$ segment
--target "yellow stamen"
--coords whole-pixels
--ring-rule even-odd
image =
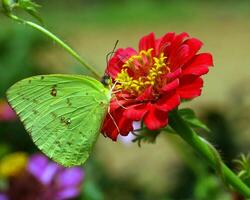
[[[162,75],[170,72],[170,70],[166,63],[167,56],[166,58],[162,52],[159,57],[152,57],[152,56],[151,52],[154,50],[149,48],[146,52],[145,50],[140,51],[138,55],[131,56],[125,63],[122,68],[121,72],[117,75],[116,80],[118,84],[115,89],[120,89],[125,90],[133,94],[137,94],[142,92],[149,86],[155,86],[158,82],[162,81],[160,79],[161,74]],[[142,77],[137,78],[139,79],[134,79],[128,75],[128,69],[132,70],[140,68],[143,72],[143,69],[148,70],[147,75]],[[139,64],[140,66],[135,67]]]

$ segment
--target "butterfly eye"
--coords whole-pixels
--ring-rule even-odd
[[[111,82],[111,77],[108,75],[106,74],[102,77],[101,82],[104,86],[109,86]]]

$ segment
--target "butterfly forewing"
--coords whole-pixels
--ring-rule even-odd
[[[48,156],[57,162],[65,166],[80,165],[86,161],[99,134],[103,119],[106,114],[110,98],[109,91],[99,82],[94,79],[88,77],[75,75],[42,75],[25,79],[13,85],[7,92],[7,97],[10,104],[23,122],[26,129],[30,134],[35,144]]]

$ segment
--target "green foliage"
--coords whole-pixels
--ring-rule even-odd
[[[133,131],[133,134],[136,136],[135,139],[131,140],[134,142],[137,142],[139,147],[141,147],[141,144],[142,142],[147,143],[155,143],[157,136],[160,134],[161,130],[157,130],[153,131],[149,130],[145,127],[144,127],[138,131]]]
[[[186,108],[182,109],[180,109],[179,108],[178,113],[184,120],[186,122],[193,128],[199,128],[209,132],[210,130],[207,126],[196,117],[195,113],[192,109]]]
[[[247,183],[249,187],[250,185],[250,154],[247,155],[241,154],[239,158],[234,160],[234,161],[238,166],[238,171],[239,169],[238,175],[242,180]]]
[[[74,75],[45,75],[43,76],[37,76],[25,79],[17,83],[10,88],[7,93],[8,101],[17,113],[24,124],[25,128],[30,134],[34,142],[38,147],[42,151],[49,157],[62,165],[67,166],[79,165],[85,162],[89,156],[99,134],[101,124],[106,113],[109,102],[110,95],[108,90],[99,82],[89,77]]]
[[[17,1],[11,0],[2,0],[3,11],[7,16],[12,15],[15,9],[21,9],[23,10],[32,16],[36,19],[41,23],[43,23],[38,11],[36,10],[41,6],[36,3],[30,0],[15,0]]]

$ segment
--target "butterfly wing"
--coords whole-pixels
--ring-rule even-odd
[[[7,97],[10,104],[20,118],[35,144],[49,157],[61,164],[65,166],[70,166],[79,165],[85,162],[89,155],[98,137],[103,120],[106,114],[110,98],[109,92],[101,83],[94,79],[88,77],[75,75],[59,75],[44,75],[31,77],[20,81],[13,85],[7,92]]]

